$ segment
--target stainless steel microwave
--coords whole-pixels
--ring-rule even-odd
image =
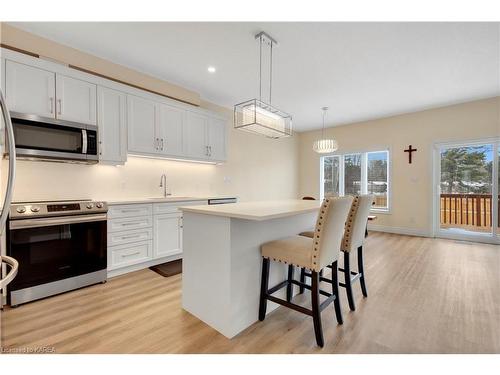
[[[14,133],[16,152],[17,158],[28,159],[39,159],[53,161],[69,162],[94,163],[98,163],[97,144],[97,127],[90,125],[48,118],[32,115],[28,115],[15,112],[11,112],[12,121]]]

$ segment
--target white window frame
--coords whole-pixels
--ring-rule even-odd
[[[339,196],[345,196],[345,183],[344,168],[345,162],[344,155],[361,154],[361,194],[367,194],[368,158],[368,153],[374,153],[387,152],[387,208],[372,208],[370,212],[385,214],[390,214],[392,207],[392,190],[391,186],[392,182],[392,162],[391,157],[392,153],[389,147],[382,148],[376,148],[368,150],[356,150],[347,152],[327,154],[320,157],[320,199],[324,199],[324,159],[327,157],[339,157]]]

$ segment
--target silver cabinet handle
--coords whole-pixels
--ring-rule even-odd
[[[139,238],[142,236],[139,234],[136,235],[122,236],[122,239],[125,239],[123,240],[128,239]]]
[[[210,147],[206,146],[206,156],[209,156],[209,148]]]
[[[156,138],[155,143],[155,148],[158,152],[159,148],[159,138]]]
[[[140,252],[138,251],[133,253],[127,254],[122,254],[122,256],[123,258],[132,256],[140,254]]]
[[[99,150],[99,155],[102,155],[103,153],[103,146],[102,141],[99,141],[99,147],[100,145]]]
[[[60,99],[57,100],[58,106],[58,114],[61,115],[62,113],[62,100]]]
[[[53,114],[54,112],[54,98],[52,97],[49,98],[50,113]]]
[[[130,226],[139,225],[144,222],[142,222],[138,221],[140,222],[131,222],[121,223],[121,226]],[[147,225],[147,222],[146,223]]]
[[[209,155],[211,158],[212,154],[212,148],[213,147],[209,146]]]
[[[162,137],[161,142],[161,149],[163,152],[164,148],[164,140]]]

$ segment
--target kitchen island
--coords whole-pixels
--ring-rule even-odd
[[[183,251],[182,300],[183,308],[230,339],[258,320],[261,268],[260,245],[266,242],[297,234],[302,231],[313,228],[321,201],[284,200],[280,201],[247,202],[210,206],[189,206],[180,208],[183,212]],[[284,264],[271,263],[270,286],[286,279],[287,269]],[[268,313],[279,306],[275,303],[268,302]]]

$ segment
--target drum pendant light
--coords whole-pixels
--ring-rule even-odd
[[[326,112],[327,112],[329,108],[328,107],[324,107],[322,108],[323,112],[323,117],[322,134],[321,139],[317,140],[313,143],[313,150],[318,153],[323,154],[335,152],[338,148],[338,144],[336,140],[335,139],[331,139],[325,138],[324,134],[325,130],[325,124]]]

